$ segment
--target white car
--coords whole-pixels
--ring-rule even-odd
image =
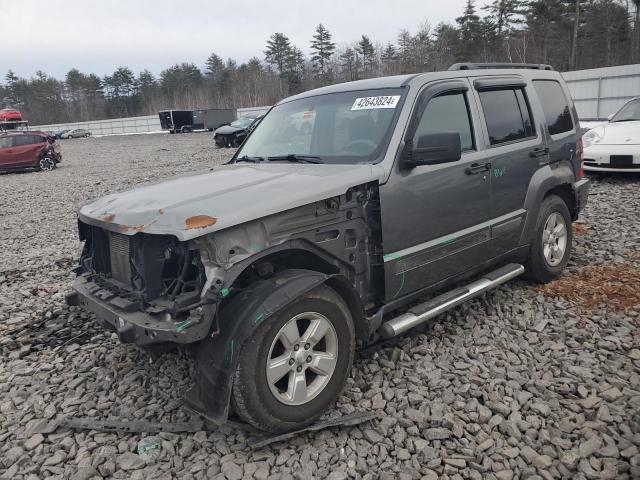
[[[640,172],[640,97],[636,97],[622,106],[618,112],[609,117],[609,122],[591,129],[583,135],[584,159],[584,170],[598,172]]]

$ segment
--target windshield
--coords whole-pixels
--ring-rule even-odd
[[[290,101],[276,106],[265,116],[237,153],[235,159],[266,159],[296,156],[317,158],[317,163],[374,163],[378,161],[388,142],[399,111],[404,90],[400,88],[369,90],[326,94]]]
[[[636,99],[631,101],[626,104],[612,117],[611,122],[616,122],[631,121],[640,120],[640,99]]]
[[[245,117],[241,117],[230,124],[230,126],[242,128],[245,128],[249,126],[253,123],[254,119],[253,118]]]

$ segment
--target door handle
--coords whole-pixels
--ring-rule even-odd
[[[477,163],[473,163],[468,167],[465,170],[465,174],[470,175],[474,175],[478,174],[482,172],[489,171],[491,168],[491,164],[492,163],[488,162],[483,164]]]
[[[545,156],[549,153],[549,149],[550,148],[547,147],[543,148],[534,148],[528,155],[532,158],[537,158]]]

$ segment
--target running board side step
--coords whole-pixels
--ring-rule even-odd
[[[511,263],[484,275],[477,280],[463,287],[445,293],[410,309],[405,313],[386,322],[381,325],[379,332],[383,338],[389,338],[399,335],[416,326],[469,300],[522,274],[525,269],[521,264]]]

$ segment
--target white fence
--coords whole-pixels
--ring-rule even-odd
[[[31,125],[29,129],[55,132],[80,128],[90,131],[94,135],[105,135],[158,132],[162,130],[158,114],[154,115],[103,120],[59,124],[41,125]],[[241,108],[237,109],[237,113],[238,117],[242,116],[257,115],[264,114],[270,107],[257,107]]]
[[[604,120],[611,114],[616,112],[623,104],[632,98],[640,96],[640,64],[612,67],[566,72],[562,74],[573,97],[580,120]]]
[[[30,129],[35,130],[58,132],[63,130],[80,128],[88,130],[94,135],[105,135],[135,133],[143,133],[148,132],[161,131],[160,121],[158,115],[151,115],[147,116],[133,117],[72,123],[30,126]]]

